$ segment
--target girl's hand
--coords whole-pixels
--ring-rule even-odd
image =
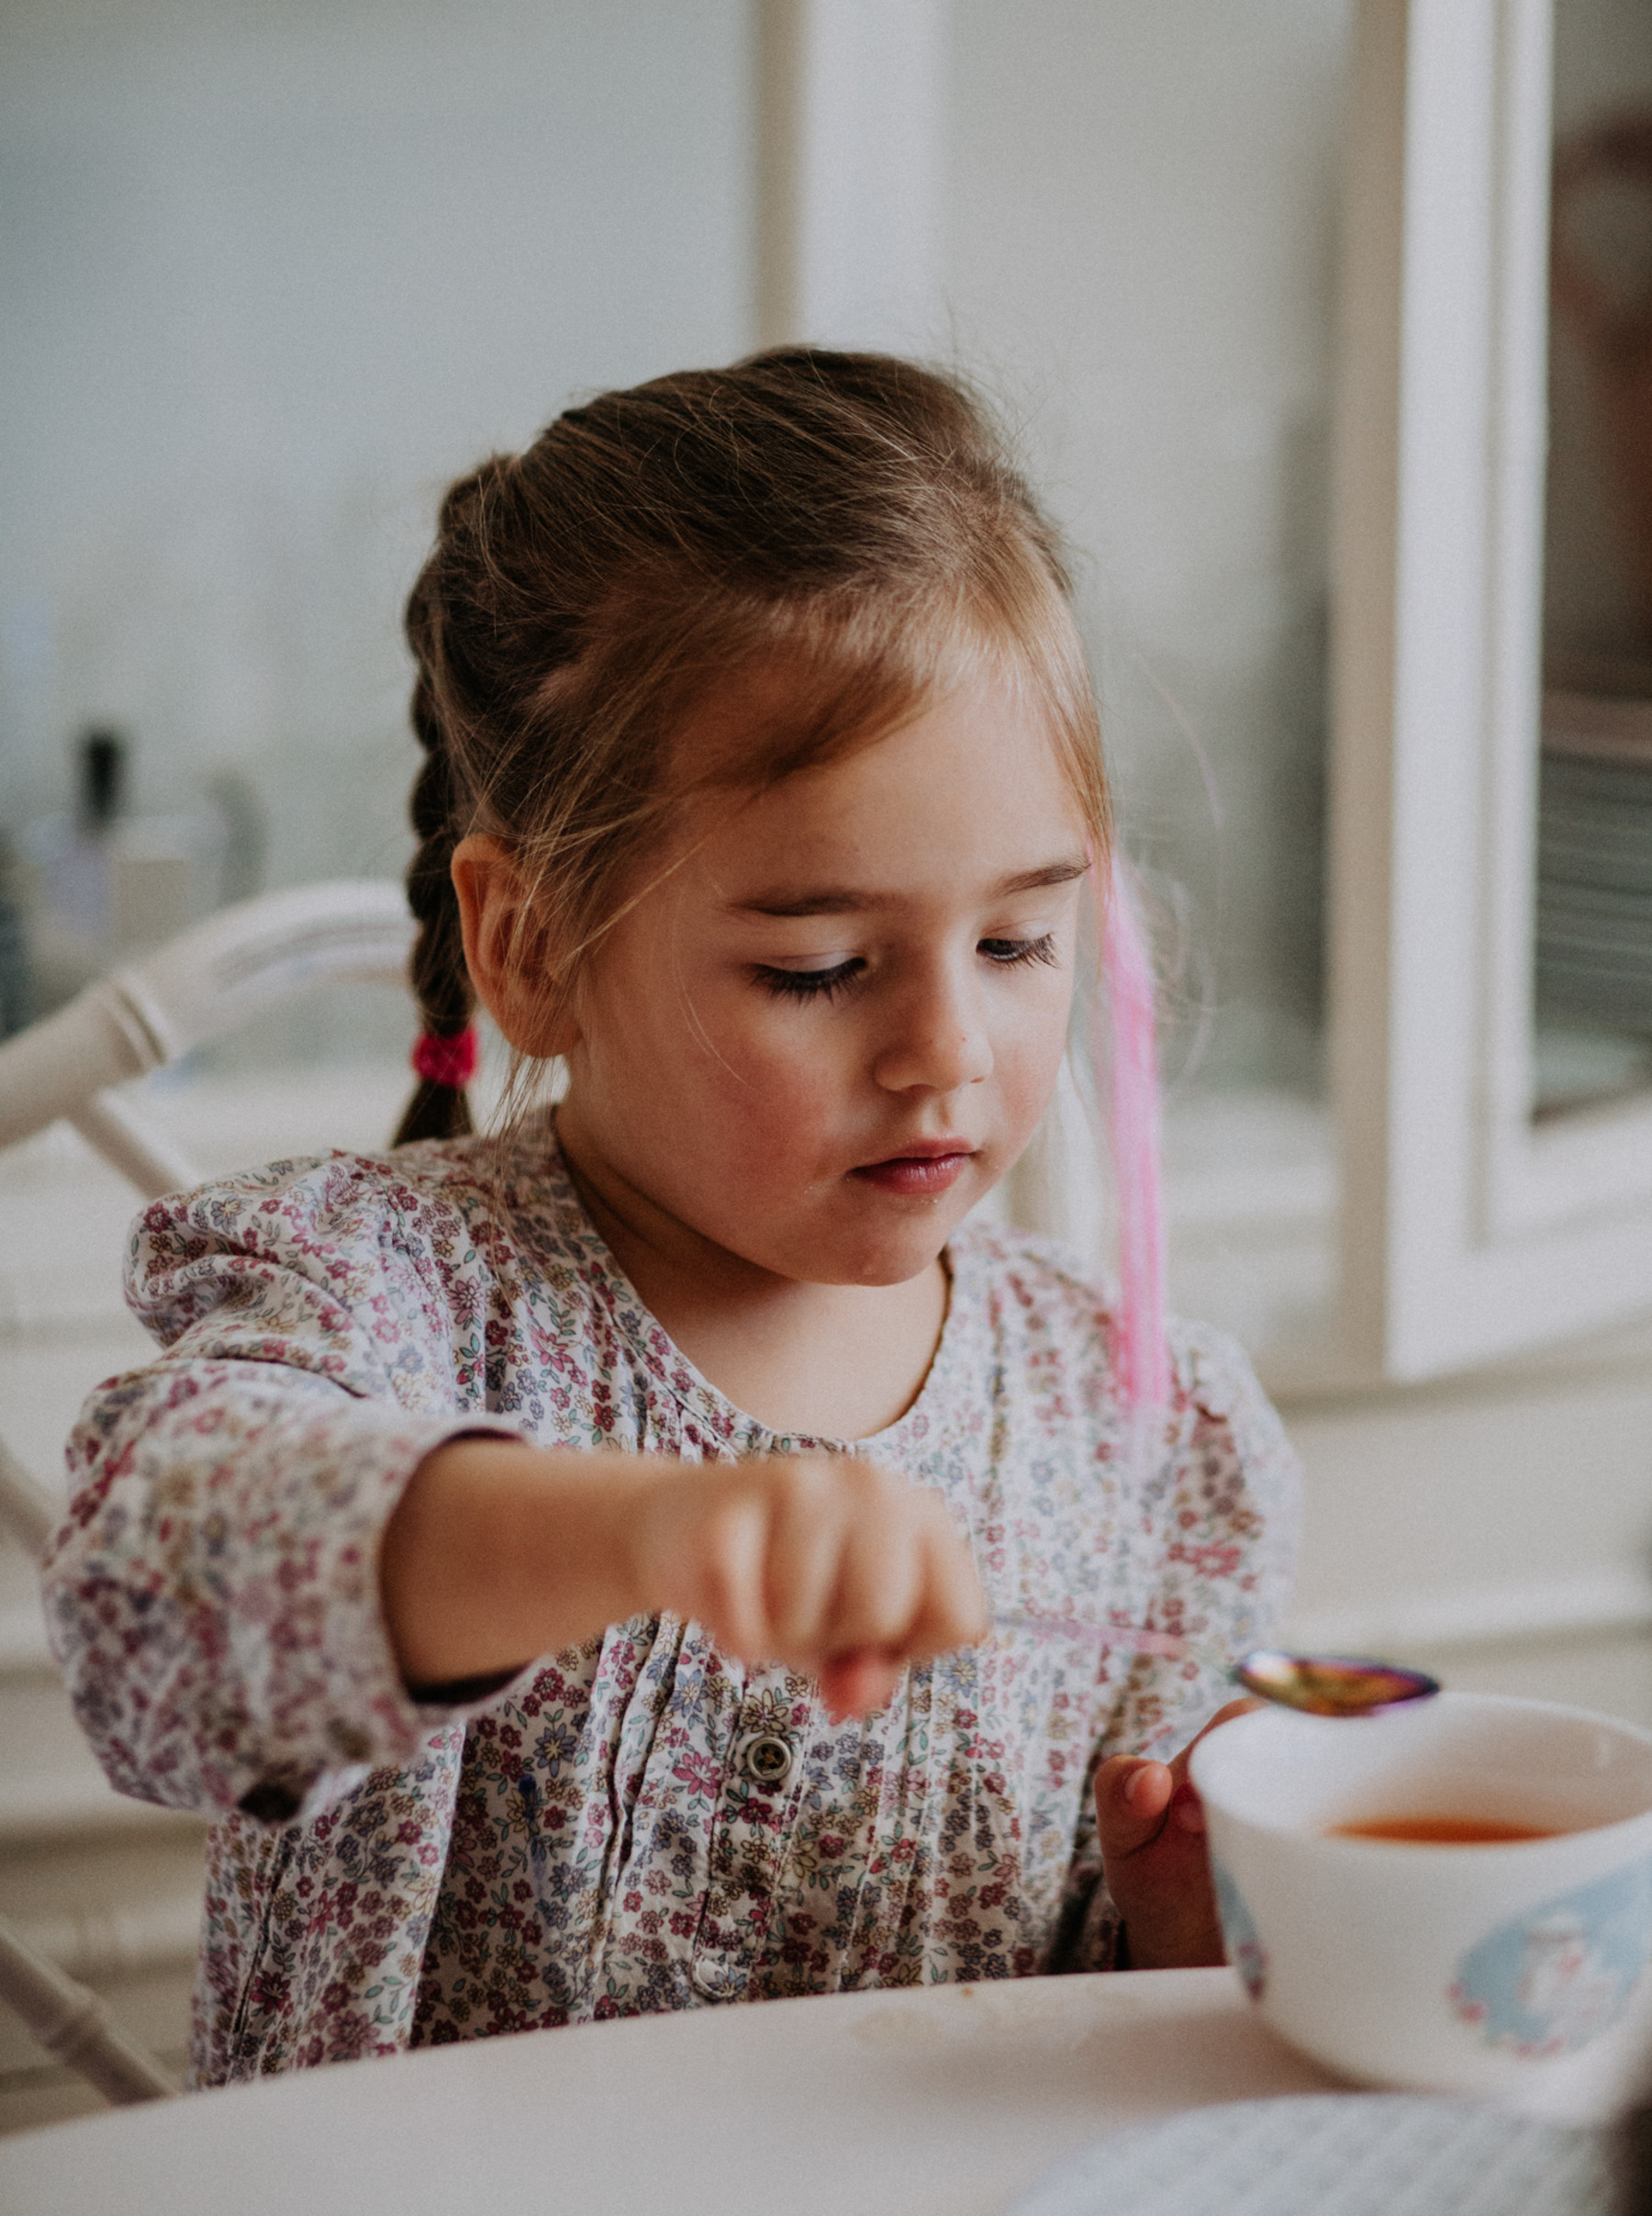
[[[987,1610],[972,1561],[939,1495],[859,1458],[817,1454],[668,1469],[649,1485],[636,1525],[635,1551],[645,1606],[698,1619],[728,1653],[752,1662],[778,1662],[815,1675],[833,1715],[867,1714],[888,1701],[905,1664],[972,1643],[986,1634]]]
[[[1188,1776],[1189,1758],[1200,1737],[1261,1704],[1242,1699],[1225,1706],[1170,1764],[1121,1755],[1102,1764],[1096,1777],[1098,1824],[1106,1883],[1126,1927],[1129,1964],[1133,1969],[1221,1965],[1226,1958],[1210,1875],[1202,1806]]]

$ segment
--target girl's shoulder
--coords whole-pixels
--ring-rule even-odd
[[[950,1244],[955,1290],[983,1313],[996,1339],[1016,1341],[1022,1360],[1054,1360],[1112,1396],[1112,1327],[1119,1295],[1111,1276],[1058,1239],[999,1225],[972,1221],[960,1228]],[[1166,1322],[1175,1398],[1208,1419],[1244,1433],[1274,1436],[1278,1423],[1243,1348],[1225,1332],[1209,1325],[1170,1315]]]
[[[283,1158],[215,1176],[196,1187],[161,1197],[140,1213],[139,1226],[159,1233],[171,1225],[230,1235],[237,1225],[256,1226],[270,1237],[285,1222],[309,1228],[325,1219],[340,1231],[352,1223],[421,1213],[470,1214],[489,1206],[491,1177],[483,1156],[485,1142],[470,1138],[421,1143],[379,1154],[332,1149],[307,1156]]]
[[[334,1317],[425,1315],[437,1329],[444,1317],[478,1318],[532,1298],[550,1303],[564,1327],[578,1331],[578,1317],[599,1300],[604,1269],[592,1233],[553,1144],[470,1138],[421,1142],[379,1154],[338,1152],[267,1162],[155,1201],[140,1213],[129,1235],[125,1272],[128,1304],[165,1346],[204,1317],[229,1307],[262,1315],[318,1309]]]
[[[553,1146],[499,1145],[482,1137],[419,1142],[379,1154],[341,1151],[278,1159],[214,1178],[198,1187],[158,1199],[140,1211],[133,1226],[128,1267],[140,1277],[173,1260],[236,1254],[320,1267],[332,1275],[391,1251],[412,1262],[424,1254],[462,1255],[473,1265],[507,1267],[511,1255],[529,1247],[541,1263],[577,1262],[590,1230]]]

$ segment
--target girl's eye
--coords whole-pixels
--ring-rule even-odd
[[[854,957],[820,969],[792,969],[759,964],[754,973],[758,981],[774,996],[799,1001],[831,1000],[854,982],[866,968],[863,957]],[[1037,964],[1058,966],[1054,933],[1032,938],[988,938],[978,941],[978,950],[993,967],[1010,968]]]
[[[795,970],[760,965],[755,972],[758,979],[774,996],[806,1001],[831,999],[853,981],[865,965],[859,957],[852,957],[832,967],[817,970]]]
[[[1032,939],[989,938],[979,941],[979,951],[992,963],[1002,968],[1033,964],[1055,965],[1059,962],[1053,933],[1048,933]]]

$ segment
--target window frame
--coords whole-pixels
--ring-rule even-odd
[[[1334,531],[1330,964],[1332,1090],[1341,1162],[1340,1297],[1330,1371],[1372,1382],[1436,1375],[1612,1324],[1652,1305],[1652,1095],[1534,1122],[1533,966],[1541,658],[1553,0],[1361,0],[1355,20]]]

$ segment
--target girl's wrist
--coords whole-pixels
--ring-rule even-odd
[[[608,1452],[569,1454],[565,1459],[577,1466],[564,1476],[566,1519],[559,1530],[545,1532],[547,1544],[560,1551],[565,1572],[578,1575],[583,1607],[601,1617],[595,1630],[659,1608],[647,1564],[647,1532],[654,1505],[675,1462],[660,1466],[662,1458]]]
[[[656,1480],[628,1457],[539,1448],[493,1437],[447,1441],[419,1465],[380,1546],[380,1579],[385,1621],[402,1673],[409,1684],[448,1683],[520,1666],[540,1654],[580,1643],[646,1606],[634,1529],[643,1493]]]

